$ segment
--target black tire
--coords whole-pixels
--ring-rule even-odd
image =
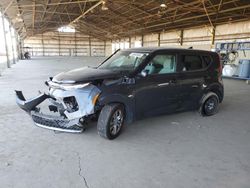
[[[219,104],[219,100],[218,96],[214,93],[206,99],[202,105],[202,115],[206,116],[210,116],[216,114],[218,111]]]
[[[107,139],[111,139],[110,140],[114,139],[120,135],[124,123],[125,117],[125,111],[123,105],[118,103],[113,103],[111,104],[105,105],[102,109],[99,116],[97,124],[97,130],[99,135]]]

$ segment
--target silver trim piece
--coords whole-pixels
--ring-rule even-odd
[[[53,130],[62,132],[75,133],[81,133],[85,130],[84,129],[78,130],[72,130],[68,129],[70,130],[61,128],[51,127],[46,126],[36,123],[34,123],[35,125],[41,128]]]
[[[59,84],[73,84],[76,82],[73,80],[64,80],[60,81],[53,79],[52,81]]]
[[[76,84],[61,84],[51,81],[47,81],[48,84],[50,88],[59,89],[65,90],[69,90],[80,89],[85,87],[89,85],[90,85],[90,83]]]
[[[168,82],[164,83],[158,84],[158,86],[166,86],[170,84],[171,83]]]

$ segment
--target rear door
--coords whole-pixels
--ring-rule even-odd
[[[179,57],[177,72],[179,73],[177,79],[181,87],[180,100],[182,104],[182,109],[194,109],[198,107],[199,103],[200,100],[203,94],[203,90],[205,86],[205,81],[208,74],[207,70],[207,66],[203,59],[202,55],[195,53],[181,53],[180,52]]]

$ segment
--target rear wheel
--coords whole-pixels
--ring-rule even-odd
[[[202,115],[208,116],[215,115],[213,114],[217,113],[219,104],[219,100],[218,96],[214,93],[214,94],[207,98],[203,104],[202,105]]]
[[[125,115],[125,111],[123,105],[118,103],[112,103],[114,104],[109,104],[104,106],[99,116],[97,126],[98,134],[103,137],[109,139],[113,139],[120,135],[124,123]]]

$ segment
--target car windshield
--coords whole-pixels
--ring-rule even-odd
[[[109,59],[98,67],[100,69],[108,69],[120,71],[127,71],[131,72],[132,71],[141,64],[143,60],[147,57],[148,53],[147,52],[143,52],[125,51],[119,51]]]

